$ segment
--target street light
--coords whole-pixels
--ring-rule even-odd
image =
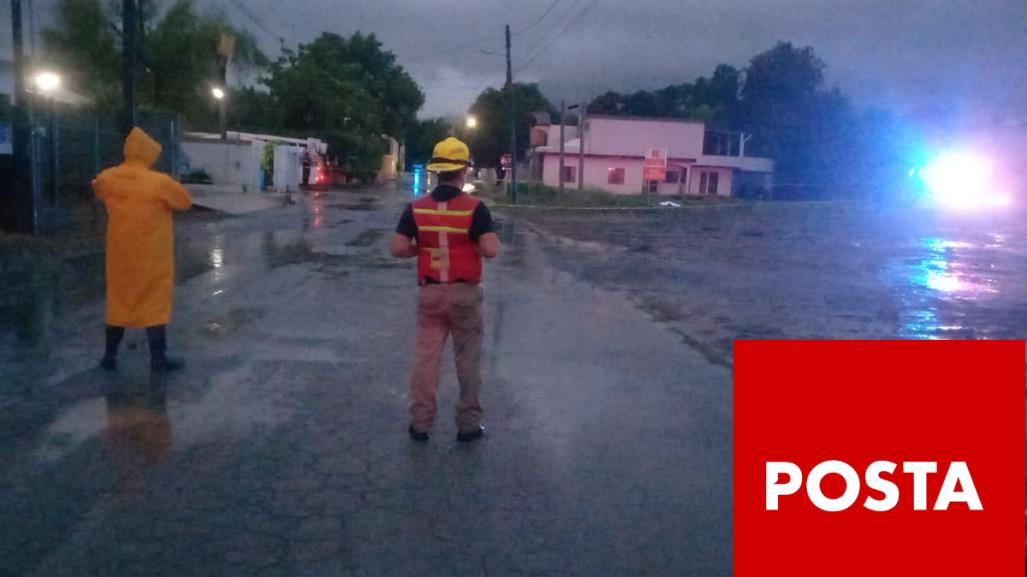
[[[218,104],[218,126],[222,141],[227,141],[227,122],[226,93],[223,87],[217,86],[212,86],[211,93]]]
[[[56,105],[53,97],[54,93],[61,85],[61,77],[53,72],[44,70],[37,73],[33,80],[40,94],[46,97],[49,111],[49,127],[47,131],[47,138],[49,146],[49,161],[51,174],[50,185],[50,206],[55,209],[58,203],[59,181],[59,158],[58,129]]]
[[[56,73],[48,71],[42,71],[37,73],[34,80],[36,86],[43,94],[49,94],[61,86],[61,77]]]
[[[475,129],[477,126],[477,119],[474,115],[469,115],[466,120],[466,124],[465,125],[467,129]]]

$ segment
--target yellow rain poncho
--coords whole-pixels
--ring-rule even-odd
[[[93,182],[93,189],[106,206],[108,217],[106,252],[107,324],[121,327],[146,327],[167,324],[171,316],[174,270],[172,212],[188,210],[191,206],[191,197],[184,187],[168,175],[151,169],[161,154],[161,146],[139,128],[133,128],[124,144],[124,163],[100,173]]]

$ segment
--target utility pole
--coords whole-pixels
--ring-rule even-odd
[[[517,204],[517,178],[516,174],[517,160],[517,148],[516,129],[517,125],[516,110],[516,105],[513,82],[511,54],[511,35],[510,26],[506,24],[506,63],[507,71],[506,86],[508,91],[509,109],[511,126],[510,145],[511,162],[510,173],[511,193],[512,203]]]
[[[587,104],[583,103],[580,106],[580,111],[578,117],[578,136],[579,142],[578,165],[577,186],[579,192],[583,191],[584,167],[585,130],[587,111]]]
[[[12,137],[14,170],[9,192],[14,197],[1,203],[7,207],[4,225],[19,232],[36,233],[37,207],[34,182],[31,177],[32,167],[30,152],[31,129],[28,119],[28,95],[25,83],[25,62],[21,0],[11,0],[11,9],[13,52],[13,70],[14,80]]]
[[[562,193],[564,189],[564,180],[563,176],[564,166],[565,144],[565,127],[566,105],[564,100],[561,100],[560,109],[561,110],[560,114],[559,141],[559,169],[558,173],[559,187],[560,192]]]
[[[227,69],[234,54],[236,39],[234,35],[229,33],[223,33],[220,38],[217,50],[217,55],[218,79],[220,83],[221,95],[218,99],[219,111],[219,115],[218,126],[222,141],[227,141],[227,116],[228,96]]]
[[[136,0],[122,0],[122,39],[123,61],[123,117],[122,122],[123,132],[127,134],[136,124],[135,104],[137,61],[136,34],[138,25],[137,21],[138,17]]]

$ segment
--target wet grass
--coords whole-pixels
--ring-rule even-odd
[[[558,188],[543,185],[539,183],[525,183],[518,186],[518,207],[574,209],[657,209],[660,202],[672,201],[684,207],[701,207],[748,204],[752,202],[722,197],[690,197],[645,195],[640,193],[634,194],[616,194],[598,189],[587,189],[579,191],[575,188],[566,188],[562,191]],[[479,184],[476,189],[476,195],[507,207],[512,206],[512,200],[503,185],[490,186]]]

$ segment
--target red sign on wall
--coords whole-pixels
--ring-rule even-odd
[[[644,179],[648,181],[665,181],[667,165],[667,154],[665,150],[655,149],[650,149],[647,153],[644,163]]]
[[[735,343],[734,573],[735,577],[839,577],[875,575],[1022,576],[1025,558],[1025,349],[1023,341],[888,341],[778,342],[740,341]]]

